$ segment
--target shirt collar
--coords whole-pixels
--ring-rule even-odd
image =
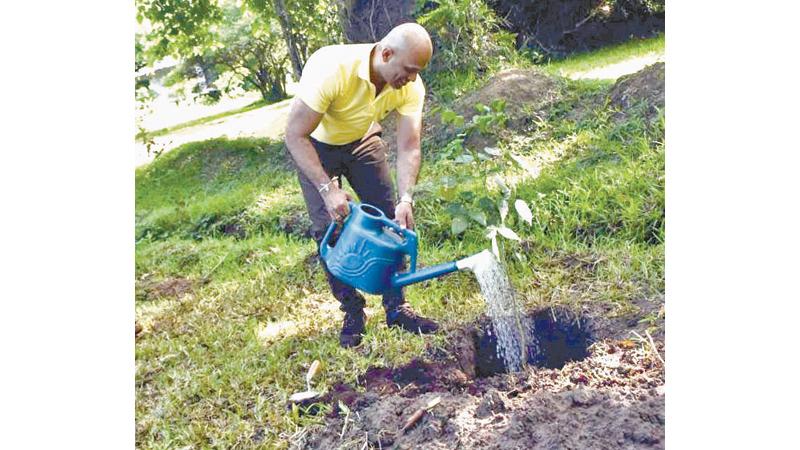
[[[376,47],[377,43],[370,46],[367,46],[366,51],[363,55],[358,72],[359,77],[367,81],[371,83],[369,71],[370,63],[370,57],[372,50]]]

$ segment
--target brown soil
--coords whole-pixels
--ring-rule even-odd
[[[588,347],[588,356],[583,359],[567,362],[561,368],[527,367],[523,372],[480,377],[481,357],[476,337],[484,325],[474,325],[449,333],[449,349],[433,351],[426,357],[396,368],[371,368],[358,378],[358,388],[341,383],[334,385],[321,401],[334,407],[323,425],[312,429],[292,445],[298,448],[390,448],[404,449],[421,448],[536,448],[664,448],[664,367],[660,358],[664,351],[663,341],[655,340],[656,350],[648,341],[609,338],[623,330],[610,327],[599,327],[584,318],[584,328],[592,330],[597,340]],[[411,416],[438,396],[442,400],[405,432],[400,431]],[[544,310],[555,315],[569,313],[565,310]],[[339,402],[348,406],[349,415],[339,408]],[[312,405],[307,412],[315,412]]]
[[[505,112],[513,122],[523,119],[532,111],[542,111],[559,99],[562,93],[557,80],[535,69],[509,69],[501,72],[492,77],[485,86],[455,102],[454,109],[457,113],[462,115],[468,123],[476,113],[475,105],[479,103],[489,106],[494,99],[502,99],[506,101]]]
[[[609,95],[612,103],[622,108],[623,111],[643,101],[648,106],[648,118],[656,114],[658,109],[663,110],[665,106],[665,63],[660,62],[655,64],[648,66],[636,73],[620,77],[612,88]]]
[[[136,281],[137,298],[146,299],[153,299],[165,297],[174,297],[178,298],[193,291],[197,282],[186,278],[170,278],[159,281],[151,280],[147,277]]]
[[[557,80],[535,69],[511,69],[500,72],[493,77],[481,88],[454,102],[452,109],[464,118],[468,124],[477,113],[475,107],[478,103],[488,106],[496,99],[501,99],[506,101],[505,113],[508,117],[506,128],[520,131],[525,129],[532,131],[533,118],[561,98],[562,90]],[[392,113],[382,121],[383,137],[387,144],[390,156],[396,153],[396,113]],[[440,136],[445,128],[436,114],[432,116],[426,115],[423,121],[423,136]],[[465,142],[468,147],[478,149],[496,144],[498,136],[485,136],[473,131]]]

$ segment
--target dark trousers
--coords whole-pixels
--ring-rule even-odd
[[[339,176],[341,188],[341,178],[346,178],[361,202],[370,204],[382,210],[390,219],[394,219],[395,197],[393,184],[387,160],[387,148],[378,131],[360,141],[342,145],[330,145],[310,138],[312,144],[316,150],[323,168],[329,177]],[[312,224],[311,235],[317,243],[318,247],[331,220],[317,186],[298,169],[297,173],[304,198]],[[363,297],[357,294],[355,289],[343,283],[331,275],[324,261],[320,258],[321,263],[334,296],[341,303],[340,310],[345,311],[353,311],[361,309],[365,306]],[[395,308],[404,302],[403,289],[394,289],[383,294],[383,306],[389,310]]]

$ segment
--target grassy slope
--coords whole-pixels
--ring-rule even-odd
[[[145,329],[136,344],[136,444],[145,448],[204,447],[281,447],[306,424],[319,419],[283,409],[290,393],[304,389],[303,374],[315,358],[325,365],[316,385],[325,390],[335,381],[355,382],[355,376],[369,366],[401,364],[422,353],[426,345],[443,345],[443,336],[421,338],[385,328],[377,296],[368,299],[375,312],[368,322],[368,335],[360,351],[342,350],[336,345],[340,316],[313,257],[314,244],[301,236],[304,208],[295,177],[285,164],[280,144],[248,139],[235,141],[217,140],[185,145],[136,172],[136,318]],[[488,246],[484,228],[473,223],[462,236],[452,237],[447,207],[455,201],[476,206],[484,195],[496,203],[502,195],[478,176],[494,169],[517,181],[511,199],[524,199],[533,206],[533,225],[523,224],[512,210],[505,223],[522,237],[523,242],[504,241],[503,252],[509,276],[528,307],[555,304],[609,304],[614,315],[635,310],[632,300],[663,295],[664,171],[663,118],[652,123],[630,110],[628,121],[615,122],[610,108],[602,105],[577,118],[573,107],[601,97],[608,84],[569,82],[566,96],[532,134],[519,134],[502,142],[503,157],[468,167],[450,161],[427,160],[422,179],[433,187],[420,197],[417,213],[421,263],[432,264],[471,254]],[[468,274],[456,274],[407,289],[408,300],[422,313],[437,318],[448,330],[475,319],[483,311],[476,281]],[[535,179],[520,177],[524,173],[507,155],[512,151],[524,157],[553,150],[559,147],[565,155]],[[159,282],[183,277],[193,281],[194,291],[184,296],[159,295]],[[461,177],[451,189],[439,182],[444,176]],[[289,324],[281,336],[273,337],[270,325]]]
[[[625,60],[651,54],[663,54],[665,49],[665,36],[662,34],[653,38],[638,38],[591,52],[574,55],[566,59],[552,62],[543,67],[552,74],[564,76],[574,73],[588,71],[600,67],[619,63]]]
[[[276,102],[268,103],[262,99],[240,108],[224,112],[174,125],[173,126],[147,132],[146,137],[151,138],[167,135],[180,130],[209,123],[223,118],[251,111],[278,103]],[[145,136],[141,131],[135,138],[142,140]]]

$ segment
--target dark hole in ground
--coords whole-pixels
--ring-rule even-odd
[[[528,328],[527,347],[526,351],[528,364],[543,368],[560,369],[568,362],[581,360],[589,356],[588,348],[594,339],[588,325],[588,321],[564,309],[547,308],[527,315],[523,318],[523,322]],[[491,322],[486,322],[475,336],[475,358],[476,376],[485,377],[509,372],[502,358],[498,356],[496,334]]]
[[[487,387],[495,386],[498,381],[489,377],[508,372],[501,359],[497,357],[497,341],[488,318],[454,331],[448,336],[449,344],[446,349],[436,349],[423,358],[416,358],[399,367],[371,367],[357,377],[357,384],[335,383],[325,395],[297,405],[303,414],[318,414],[320,403],[332,406],[331,415],[339,415],[339,402],[351,408],[365,407],[377,398],[392,395],[412,397],[428,392],[446,392],[457,393],[468,392],[472,395],[481,395]],[[589,356],[588,348],[602,332],[597,321],[562,307],[554,307],[531,312],[524,316],[526,323],[530,325],[530,333],[537,338],[539,349],[528,348],[527,363],[539,367],[561,369],[567,361],[581,360]]]

